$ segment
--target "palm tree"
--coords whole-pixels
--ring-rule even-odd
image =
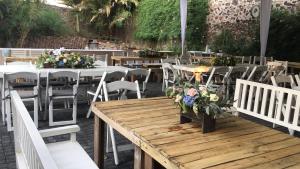
[[[66,5],[73,7],[74,11],[75,11],[84,15],[88,19],[90,23],[101,22],[103,23],[111,29],[112,27],[117,26],[122,26],[132,15],[132,13],[138,5],[139,1],[140,0],[101,0],[103,1],[95,0],[63,0]]]

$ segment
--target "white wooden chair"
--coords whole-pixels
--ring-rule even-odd
[[[108,54],[104,55],[94,55],[93,54],[94,64],[96,67],[99,66],[104,66],[104,67],[108,66]]]
[[[32,57],[38,57],[42,55],[40,54],[42,54],[46,51],[42,49],[30,49],[29,52],[29,56]]]
[[[15,125],[14,134],[15,153],[16,159],[17,168],[22,169],[70,169],[68,168],[77,169],[98,169],[97,165],[93,161],[76,140],[76,133],[81,129],[76,125],[50,129],[42,130],[38,131],[30,116],[21,99],[16,91],[11,91],[12,108],[13,116],[13,121]],[[65,134],[70,134],[70,140],[64,141],[45,144],[43,138],[54,136],[63,135]]]
[[[175,85],[176,81],[178,78],[178,74],[177,70],[173,68],[172,64],[168,63],[164,63],[162,64],[163,74],[163,78],[162,91],[166,90],[165,89],[169,87],[169,83],[172,83],[170,84]]]
[[[127,79],[134,78],[132,77],[136,78],[139,83],[140,88],[141,87],[140,91],[143,96],[144,96],[147,89],[147,84],[149,80],[151,73],[151,69],[135,69],[128,71],[127,78]]]
[[[267,72],[267,66],[255,66],[251,71],[247,78],[248,81],[255,81],[262,82],[263,80],[264,78],[265,80],[265,76]]]
[[[36,126],[37,127],[38,127],[38,123],[39,101],[39,73],[33,72],[20,72],[16,73],[4,74],[3,82],[4,86],[2,90],[4,90],[2,95],[4,99],[5,104],[3,104],[3,106],[2,116],[6,118],[8,132],[13,130],[11,116],[11,107],[10,90],[17,90],[17,91],[24,102],[33,102],[34,106],[33,115],[34,122]],[[5,116],[4,112],[5,110],[6,114]]]
[[[59,71],[57,72],[48,72],[47,76],[46,91],[46,104],[47,106],[47,101],[49,101],[49,124],[50,126],[63,125],[72,124],[76,124],[77,114],[77,96],[79,84],[80,74],[80,72],[66,71]],[[54,121],[54,115],[53,113],[54,109],[53,104],[54,100],[69,100],[71,99],[73,100],[72,113],[72,120],[60,121]],[[65,86],[61,86],[57,87],[53,86],[52,83],[55,79],[59,79],[62,78],[66,80],[66,82]]]
[[[27,55],[27,50],[21,49],[13,49],[12,47],[11,52],[11,56],[14,57],[26,57]]]
[[[96,102],[97,99],[101,99],[99,100],[103,101],[103,91],[102,86],[103,88],[103,82],[108,82],[106,83],[113,81],[124,80],[128,72],[128,70],[127,70],[123,72],[119,71],[115,71],[110,73],[104,72],[100,79],[97,87],[96,90],[89,90],[88,89],[87,94],[93,96],[92,103]],[[88,111],[86,118],[89,118],[91,113],[91,105]]]
[[[251,116],[256,117],[274,124],[282,126],[288,128],[291,135],[293,135],[295,131],[300,131],[300,117],[299,119],[300,111],[300,91],[265,84],[238,79],[236,85],[236,87],[233,107],[239,112],[244,113]]]
[[[243,64],[251,64],[252,62],[252,56],[244,56],[243,59],[242,63],[243,61]]]
[[[137,98],[140,99],[141,99],[141,95],[138,81],[133,82],[123,81],[116,81],[109,83],[103,82],[103,89],[104,93],[105,101],[109,101],[109,92],[112,92],[117,91],[117,92],[121,91],[120,94],[121,95],[120,98],[123,99],[127,99],[126,94],[129,91],[135,92],[137,94]],[[110,134],[108,135],[107,136],[107,151],[109,148],[109,144],[110,142],[113,150],[114,160],[116,165],[118,165],[119,164],[118,151],[123,151],[128,150],[133,148],[132,145],[127,145],[117,146],[116,143],[115,139],[114,132],[113,128],[110,126],[107,127],[108,131],[106,132]]]

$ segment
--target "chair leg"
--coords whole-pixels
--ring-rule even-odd
[[[115,140],[113,128],[110,126],[109,127],[111,140],[113,151],[114,158],[115,164],[116,165],[120,164],[119,163],[118,154],[117,146]]]
[[[165,87],[165,80],[163,78],[162,83],[162,91],[164,91]]]
[[[53,122],[53,100],[51,99],[49,99],[49,112],[48,110],[49,116],[49,126],[53,126],[54,125]]]
[[[292,136],[294,136],[294,130],[290,129],[287,130],[289,130],[289,134]]]
[[[10,103],[10,99],[6,99],[5,102],[5,108],[6,116],[7,120],[6,118],[7,124],[7,129],[8,131],[12,131],[13,129],[11,115]]]
[[[38,128],[38,119],[39,105],[39,100],[36,96],[34,99],[34,122],[37,128]]]
[[[76,95],[73,99],[73,112],[72,117],[73,115],[73,120],[74,124],[76,124],[77,118],[77,97]]]
[[[110,126],[106,125],[106,153],[108,153],[112,152],[111,146],[112,147],[110,134],[109,127]]]

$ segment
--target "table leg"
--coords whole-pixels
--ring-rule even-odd
[[[143,156],[144,153],[141,149],[141,148],[135,145],[134,156],[134,169],[140,169],[144,168],[143,165],[143,158],[144,154]]]
[[[94,160],[96,164],[97,164],[100,169],[103,169],[104,167],[104,148],[105,150],[104,144],[104,140],[105,136],[104,131],[105,125],[104,121],[95,115],[94,118]]]
[[[144,169],[153,169],[154,167],[154,165],[152,157],[150,156],[146,153],[144,153]]]

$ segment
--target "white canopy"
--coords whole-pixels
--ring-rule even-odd
[[[261,52],[260,51],[261,58],[261,64],[264,56],[265,56],[267,44],[269,29],[270,18],[272,6],[272,0],[261,0],[260,17],[260,34]],[[182,50],[182,54],[184,54],[184,53],[185,47],[184,49],[185,41],[186,26],[187,14],[187,0],[180,0],[180,6],[181,26],[181,32]]]

